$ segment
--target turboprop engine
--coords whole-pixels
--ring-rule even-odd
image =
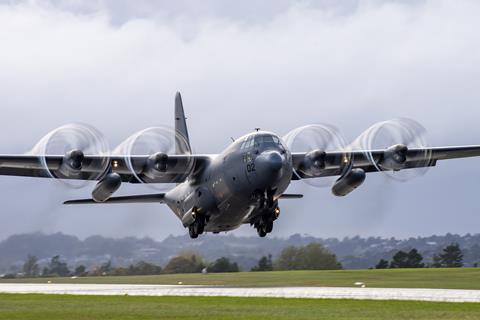
[[[331,169],[332,162],[337,163],[339,159],[342,163],[349,164],[351,157],[346,147],[345,140],[339,131],[334,127],[324,124],[312,124],[301,127],[292,130],[282,138],[293,156],[296,153],[304,154],[304,157],[293,157],[294,176],[302,177],[302,181],[314,187],[330,187],[335,180],[334,176],[322,176],[322,172]],[[328,152],[335,152],[335,158],[331,161],[327,161],[326,156]],[[342,168],[342,173],[347,171],[347,165],[345,165],[345,171]]]
[[[88,184],[88,181],[96,180],[104,176],[108,169],[110,164],[108,143],[104,137],[98,130],[91,126],[84,124],[74,123],[62,126],[50,132],[42,138],[40,140],[29,153],[38,156],[40,164],[44,170],[45,174],[51,178],[60,181],[69,187],[76,188],[80,188]],[[46,161],[50,157],[57,161]],[[91,157],[92,155],[100,157]]]
[[[325,160],[326,152],[321,150],[313,150],[308,152],[305,156],[302,162],[298,169],[307,175],[312,176],[318,175],[325,167]]]
[[[411,119],[401,118],[379,122],[373,125],[365,131],[354,141],[350,145],[350,149],[362,152],[369,163],[373,166],[376,171],[383,173],[387,177],[399,181],[406,181],[426,173],[431,163],[432,152],[428,147],[425,128],[421,124]],[[380,154],[378,150],[386,150]],[[410,170],[402,170],[407,168]]]
[[[160,152],[158,152],[148,157],[146,164],[144,168],[144,174],[151,179],[155,179],[157,173],[160,172],[165,172],[167,169],[168,159],[169,159],[167,154]]]
[[[142,183],[146,183],[152,187],[160,179],[164,184],[182,181],[191,174],[194,168],[194,158],[189,156],[192,154],[189,143],[180,133],[168,127],[151,127],[135,133],[122,142],[112,153],[123,157],[127,168],[137,182]],[[176,158],[167,156],[170,154],[176,155]],[[145,162],[143,155],[149,155]],[[163,188],[159,184],[158,188]]]
[[[388,148],[384,153],[382,158],[378,163],[381,168],[385,170],[392,170],[397,171],[402,169],[407,159],[408,147],[403,144],[397,144]]]

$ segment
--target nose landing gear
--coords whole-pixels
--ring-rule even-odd
[[[278,215],[274,212],[279,212],[279,209],[280,208],[276,207],[273,212],[268,213],[261,216],[254,224],[254,226],[257,230],[258,235],[261,237],[265,237],[267,234],[272,232],[273,228],[273,222],[277,219]]]
[[[254,220],[250,223],[257,231],[258,235],[262,238],[264,237],[273,230],[273,221],[277,220],[277,219],[280,214],[280,209],[278,206],[278,201],[274,200],[274,196],[276,191],[275,189],[268,189],[264,191],[257,190],[253,195],[257,202],[257,206],[259,214],[255,216]]]

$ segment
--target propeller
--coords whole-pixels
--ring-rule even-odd
[[[107,141],[99,131],[90,125],[79,123],[73,123],[64,125],[46,134],[33,148],[28,154],[37,155],[42,166],[47,174],[52,178],[61,182],[65,185],[72,188],[80,188],[88,184],[88,180],[96,180],[103,176],[108,169],[109,165],[109,149]],[[48,156],[59,157],[60,161],[56,164],[52,164],[52,159],[48,160]],[[90,157],[86,162],[85,157],[87,155],[99,157]]]
[[[311,124],[294,129],[285,135],[283,138],[287,146],[292,153],[301,152],[307,152],[301,163],[294,165],[294,174],[300,177],[303,176],[312,177],[320,175],[323,170],[329,170],[329,164],[325,160],[326,151],[340,151],[338,155],[340,162],[346,164],[343,170],[350,170],[349,165],[351,157],[349,152],[346,148],[345,140],[339,131],[335,127],[325,124]],[[337,177],[321,177],[301,180],[312,186],[319,187],[330,187]]]
[[[128,169],[139,183],[147,183],[152,187],[159,189],[165,189],[165,184],[174,183],[185,178],[190,175],[194,167],[194,161],[193,157],[186,157],[180,161],[171,161],[168,155],[183,155],[187,156],[192,154],[189,142],[184,136],[170,127],[162,126],[152,127],[137,132],[130,136],[115,149],[113,153],[124,157]],[[155,182],[161,180],[163,185],[158,185],[154,186]],[[147,161],[143,160],[148,156]]]
[[[363,150],[366,158],[377,170],[383,173],[389,178],[399,181],[407,181],[416,177],[424,174],[428,171],[431,160],[431,150],[427,149],[426,129],[420,124],[414,120],[406,118],[399,118],[391,120],[379,122],[375,124],[362,133],[349,147],[353,150]],[[416,149],[422,149],[414,152],[413,159],[419,167],[402,170],[406,168],[407,154]],[[378,152],[374,155],[373,150],[385,150],[382,156],[378,156]]]

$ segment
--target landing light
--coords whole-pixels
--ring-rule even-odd
[[[278,207],[274,209],[274,213],[276,217],[278,217],[280,213],[280,209]]]
[[[117,168],[119,165],[117,160],[114,160],[112,164],[114,168]]]

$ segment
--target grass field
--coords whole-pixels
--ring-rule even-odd
[[[433,319],[437,320],[446,319],[458,320],[465,319],[480,319],[480,304],[466,303],[443,303],[421,302],[387,301],[329,300],[295,299],[261,298],[192,297],[142,297],[120,296],[79,296],[57,295],[8,295],[0,295],[0,319],[43,319],[47,320],[64,319],[74,320],[87,319],[188,319],[263,319],[333,319],[337,320],[346,319],[387,319],[391,320],[402,319]]]
[[[457,269],[400,269],[378,270],[349,270],[327,271],[289,271],[267,272],[250,272],[214,274],[183,274],[148,276],[130,276],[116,277],[112,276],[100,277],[87,277],[74,279],[68,278],[45,278],[0,280],[0,283],[12,283],[16,282],[31,283],[45,283],[49,281],[56,283],[96,283],[101,284],[108,283],[131,284],[177,284],[181,282],[185,285],[218,285],[238,287],[263,287],[286,286],[326,286],[349,287],[353,286],[354,282],[365,282],[368,287],[401,288],[432,288],[455,289],[480,289],[480,268],[459,268]]]

